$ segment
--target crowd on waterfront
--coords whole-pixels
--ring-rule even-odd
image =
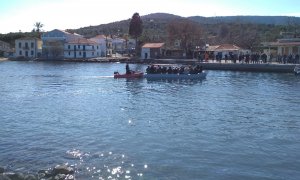
[[[299,54],[281,55],[276,55],[270,54],[269,56],[265,53],[259,53],[255,52],[257,53],[236,54],[232,53],[226,54],[223,57],[222,54],[217,54],[215,55],[212,53],[206,56],[204,55],[199,55],[198,58],[201,61],[210,59],[211,60],[216,60],[217,62],[221,62],[221,60],[225,60],[225,62],[230,61],[234,63],[238,63],[255,64],[272,62],[276,62],[282,64],[300,64],[300,61]]]
[[[152,65],[147,67],[146,72],[148,74],[197,74],[202,72],[203,71],[203,67],[199,65],[192,67],[194,66],[187,66],[189,67],[182,66],[178,67],[174,67],[168,66],[170,67],[164,66],[159,66],[161,65],[156,66]]]

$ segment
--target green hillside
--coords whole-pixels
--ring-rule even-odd
[[[295,17],[275,16],[239,16],[217,17],[200,17],[195,16],[186,18],[170,14],[162,13],[156,13],[142,16],[144,30],[140,41],[145,42],[160,42],[169,40],[169,35],[167,31],[167,28],[170,23],[182,20],[196,22],[202,28],[201,35],[202,43],[210,44],[233,43],[245,48],[252,48],[260,44],[260,42],[267,41],[274,41],[278,38],[280,38],[280,32],[284,31],[287,32],[294,32],[298,35],[300,28],[300,18]],[[128,34],[129,25],[130,19],[127,20],[94,26],[71,30],[77,33],[90,37],[100,34],[109,34],[113,35],[124,36]]]

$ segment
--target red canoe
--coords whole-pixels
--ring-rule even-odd
[[[117,72],[114,73],[114,78],[142,78],[143,77],[143,73],[141,72],[136,72],[129,74],[120,74]]]

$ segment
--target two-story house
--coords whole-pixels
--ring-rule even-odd
[[[111,56],[112,54],[113,47],[112,42],[112,38],[108,37],[110,36],[100,35],[98,35],[94,37],[89,39],[90,40],[91,40],[97,43],[98,44],[99,44],[101,52],[101,56],[104,57]]]
[[[26,37],[22,38],[15,40],[15,57],[34,58],[40,57],[41,56],[42,42],[40,39],[32,37]]]
[[[42,47],[42,56],[47,59],[64,59],[65,57],[65,43],[69,42],[73,42],[83,38],[83,36],[75,33],[70,33],[62,30],[54,29],[54,30],[47,32],[42,35],[43,46]]]
[[[100,46],[99,44],[91,40],[85,39],[86,38],[81,38],[73,41],[67,42],[66,42],[64,46],[64,57],[67,58],[75,59],[78,58],[91,58],[98,57],[101,55],[101,51]]]

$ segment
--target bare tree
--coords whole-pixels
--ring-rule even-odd
[[[181,47],[184,51],[186,54],[191,52],[191,51],[195,45],[199,45],[200,42],[202,38],[202,29],[200,25],[194,22],[187,20],[178,20],[170,22],[167,27],[168,37],[170,42],[175,42],[173,41],[179,40],[181,43]]]

